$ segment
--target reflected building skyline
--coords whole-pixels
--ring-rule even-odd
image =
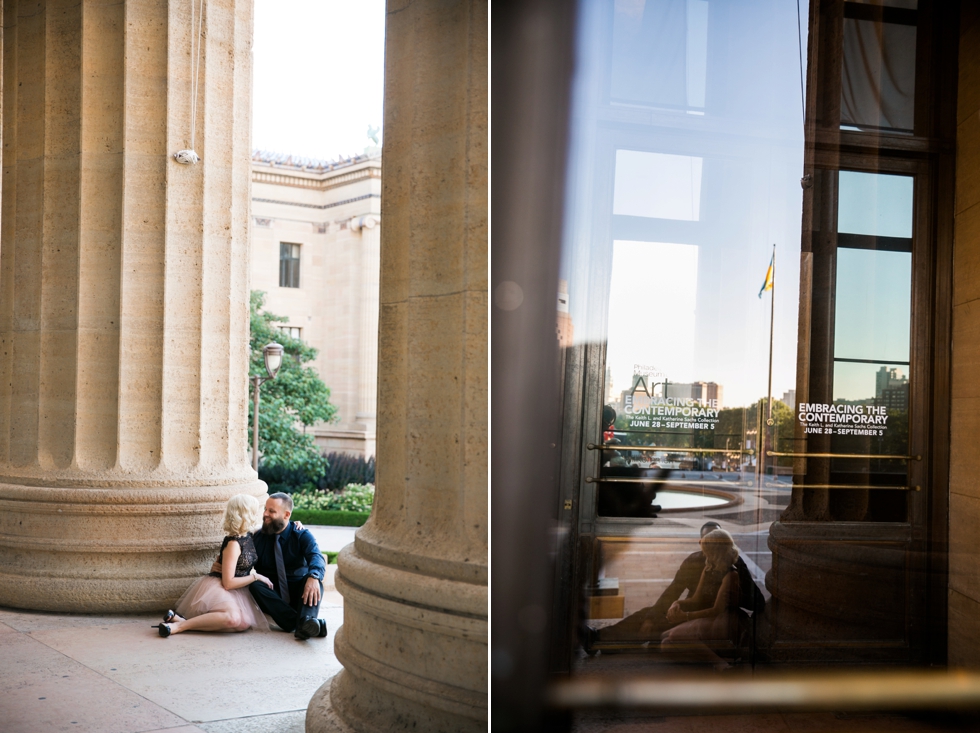
[[[784,391],[782,396],[781,401],[786,405],[794,412],[796,411],[796,407],[797,403],[796,398],[796,390],[794,389]]]
[[[703,404],[709,404],[713,407],[720,409],[724,407],[723,402],[723,386],[716,383],[699,381],[691,383],[668,383],[666,387],[667,397],[676,398],[688,398],[696,400]]]
[[[658,397],[685,400],[693,400],[716,409],[724,409],[724,386],[713,382],[699,381],[688,383],[675,383],[667,381],[653,381],[647,374],[634,374],[631,388],[621,391],[618,396],[613,397],[611,377],[611,369],[607,368],[606,403],[622,414],[628,398],[632,398],[633,404],[636,404],[636,396],[638,392],[648,398]]]
[[[907,411],[909,390],[908,377],[904,375],[900,369],[882,366],[876,375],[875,404],[887,406],[891,410]]]

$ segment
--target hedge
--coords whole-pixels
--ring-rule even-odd
[[[370,516],[370,512],[356,512],[336,510],[311,510],[295,509],[291,515],[291,519],[299,521],[306,525],[319,525],[361,527]]]

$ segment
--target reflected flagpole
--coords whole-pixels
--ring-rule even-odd
[[[776,246],[774,242],[771,264],[772,272],[772,283],[770,296],[771,302],[770,325],[769,359],[768,374],[767,409],[767,415],[765,436],[769,436],[769,431],[773,427],[772,411],[772,384],[773,362],[774,324],[775,282],[775,262]],[[763,444],[763,465],[765,461],[765,451],[767,447],[765,441]]]
[[[772,383],[773,361],[774,327],[775,281],[775,264],[776,244],[774,243],[770,265],[767,271],[766,278],[759,295],[768,290],[771,298],[768,379],[765,427],[761,423],[762,411],[760,410],[758,430],[759,452],[759,457],[757,464],[758,485],[761,486],[765,467],[768,431],[773,426],[772,411]]]

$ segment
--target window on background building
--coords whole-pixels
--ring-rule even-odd
[[[280,243],[280,255],[279,286],[283,287],[300,288],[300,245],[293,243],[283,243]]]
[[[280,331],[291,338],[296,339],[301,339],[302,337],[301,333],[302,331],[301,327],[289,326],[278,327]]]

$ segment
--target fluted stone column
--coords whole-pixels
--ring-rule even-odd
[[[336,634],[335,650],[345,669],[315,694],[307,713],[307,731],[484,731],[487,726],[487,34],[487,3],[477,1],[389,0],[387,18],[381,257],[377,490],[372,517],[340,555],[336,586],[345,598],[344,624]]]
[[[237,492],[264,493],[246,457],[250,139],[252,1],[208,0],[203,24],[196,121],[197,166],[179,166],[171,154],[190,145],[191,3],[140,1],[5,0],[4,4],[2,230],[0,234],[0,605],[60,611],[114,611],[165,608],[214,560],[224,502]]]
[[[364,450],[366,456],[376,455],[379,303],[380,271],[380,217],[375,214],[356,218],[350,227],[360,234],[360,272],[359,293],[358,363],[357,402],[355,418],[358,425],[363,427],[365,434]]]

